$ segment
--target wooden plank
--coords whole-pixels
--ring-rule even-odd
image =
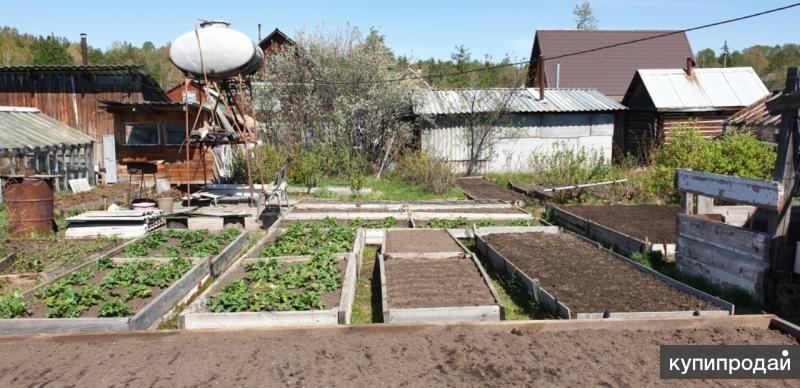
[[[197,291],[198,287],[201,283],[210,273],[209,260],[198,260],[196,264],[192,269],[171,285],[132,317],[130,321],[131,330],[145,330],[149,328],[162,317],[193,291]]]
[[[517,233],[527,233],[531,232],[542,233],[558,233],[558,227],[554,226],[523,226],[519,227],[497,226],[491,227],[482,227],[475,231],[475,235],[485,236],[492,234]]]
[[[749,230],[689,215],[679,214],[677,218],[677,230],[678,236],[694,240],[726,250],[748,256],[757,259],[766,260],[769,253],[770,241],[770,236],[765,233]]]
[[[365,220],[381,220],[390,217],[400,220],[408,219],[406,213],[398,212],[356,212],[334,213],[322,212],[320,213],[289,213],[285,215],[285,220],[321,220],[330,217],[340,220],[353,220],[359,218]]]
[[[279,326],[318,325],[338,325],[338,309],[329,309],[327,310],[295,311],[267,312],[211,313],[207,312],[200,313],[180,314],[179,323],[182,329],[212,329],[253,328]]]
[[[761,260],[699,241],[694,240],[684,237],[679,237],[677,254],[683,258],[689,258],[733,275],[739,276],[747,280],[762,283],[769,269],[769,264],[766,260]]]
[[[628,235],[595,223],[591,222],[588,224],[589,228],[587,237],[606,246],[613,247],[625,255],[629,256],[637,252],[647,252],[650,248],[651,244]]]
[[[464,252],[394,252],[390,253],[384,253],[385,260],[408,259],[423,259],[438,260],[449,259],[464,258],[467,254]]]
[[[125,332],[130,330],[129,322],[129,318],[23,318],[19,319],[0,319],[0,335],[40,334],[44,333],[61,334],[86,333],[98,333]]]
[[[686,317],[703,316],[718,317],[729,316],[728,311],[716,310],[712,310],[708,311],[671,311],[649,312],[609,312],[607,317],[605,313],[578,313],[576,319],[582,320],[587,319],[605,319],[612,318],[616,319],[631,318],[640,318],[681,317]]]
[[[450,213],[417,212],[411,212],[410,217],[413,219],[426,221],[434,218],[438,219],[451,220],[459,218],[465,218],[471,221],[488,220],[507,220],[530,219],[535,219],[528,212],[512,213],[458,213],[456,209],[454,212]]]
[[[757,180],[681,169],[677,169],[676,181],[678,191],[688,192],[734,202],[752,205],[771,210],[779,211],[783,208],[785,194],[783,186],[778,182]]]
[[[214,257],[209,259],[210,265],[210,273],[214,278],[220,275],[228,265],[232,258],[234,258],[246,245],[249,241],[249,234],[243,230],[242,234],[222,250],[219,254]]]
[[[338,310],[338,324],[350,324],[353,304],[355,299],[358,260],[356,254],[351,254],[348,260],[342,284],[342,288]]]
[[[500,306],[494,305],[488,305],[486,306],[472,306],[450,307],[424,308],[415,308],[389,309],[389,323],[420,322],[445,322],[468,321],[501,321]]]
[[[718,269],[688,257],[676,256],[676,266],[680,272],[693,276],[697,276],[724,287],[734,287],[739,288],[749,293],[757,300],[763,301],[763,285],[743,278]]]
[[[381,302],[382,318],[382,322],[386,323],[390,323],[390,317],[389,302],[388,289],[386,275],[386,268],[384,259],[383,254],[378,254],[378,264],[381,292]]]

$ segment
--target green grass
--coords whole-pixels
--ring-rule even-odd
[[[363,188],[371,188],[373,192],[368,194],[360,195],[352,194],[338,195],[330,193],[326,188],[330,186],[349,186],[346,181],[329,178],[323,178],[317,185],[318,189],[313,196],[319,198],[341,200],[382,200],[405,201],[438,200],[466,199],[465,195],[458,188],[454,187],[444,193],[439,194],[430,192],[420,186],[406,182],[397,177],[384,177],[380,178],[370,177],[364,177]]]
[[[357,280],[355,298],[352,310],[351,324],[365,324],[382,322],[381,300],[381,295],[380,284],[377,280],[378,273],[376,264],[377,260],[378,247],[372,246],[368,246],[364,248],[363,257],[362,268]]]
[[[631,259],[643,265],[653,269],[667,276],[685,284],[734,304],[736,314],[757,314],[764,311],[764,307],[755,301],[750,294],[743,290],[731,287],[723,287],[711,283],[700,277],[689,275],[679,272],[674,263],[664,261],[659,252],[648,251],[650,252],[637,252],[631,255]]]
[[[468,239],[461,239],[465,246],[476,254],[484,267],[499,295],[505,311],[505,320],[558,319],[557,314],[547,307],[541,304],[537,303],[524,286],[518,279],[496,270],[488,262],[475,248],[474,240]]]

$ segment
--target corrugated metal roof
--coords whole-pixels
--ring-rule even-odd
[[[54,147],[62,145],[78,145],[92,142],[93,138],[42,113],[37,108],[4,107],[0,105],[0,149],[15,149],[30,150],[38,148]]]
[[[9,72],[57,72],[61,73],[66,72],[96,72],[105,74],[114,73],[121,73],[135,71],[140,72],[144,70],[143,65],[55,65],[23,65],[21,66],[12,66],[0,67],[0,73]]]
[[[512,113],[526,113],[615,111],[627,109],[625,107],[595,89],[545,89],[545,100],[539,100],[539,92],[538,88],[516,89],[493,89],[430,91],[415,92],[412,99],[414,114],[459,114],[481,112],[488,112],[500,110]]]
[[[738,67],[734,68],[708,68],[694,69],[694,75],[690,77],[683,69],[662,69],[638,70],[638,74],[657,109],[674,110],[720,108],[743,107],[747,106],[766,96],[769,92],[753,69],[749,67]]]

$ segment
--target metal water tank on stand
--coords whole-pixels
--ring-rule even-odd
[[[243,33],[229,28],[229,23],[222,21],[206,21],[201,23],[199,29],[185,33],[176,39],[170,47],[170,58],[174,65],[186,73],[190,74],[199,79],[207,78],[211,80],[223,79],[243,75],[253,74],[260,69],[264,60],[264,55],[261,49]]]
[[[8,213],[9,236],[16,237],[35,233],[48,234],[53,233],[55,225],[54,220],[54,199],[52,185],[43,179],[23,178],[21,179],[12,179],[7,182],[4,195]]]

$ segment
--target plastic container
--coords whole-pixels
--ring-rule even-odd
[[[273,225],[280,217],[281,213],[281,209],[279,205],[267,205],[261,214],[260,219],[261,217],[262,227],[263,229],[267,229]]]
[[[174,198],[170,197],[165,197],[167,198],[158,198],[157,201],[158,207],[166,213],[170,213],[173,211],[174,203]]]

